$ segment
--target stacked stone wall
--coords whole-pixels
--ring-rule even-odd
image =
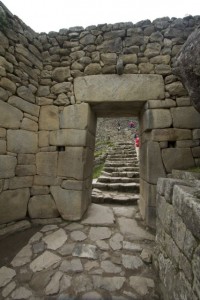
[[[199,213],[200,206],[199,201],[199,193],[200,181],[195,179],[190,173],[184,173],[178,171],[177,178],[167,179],[159,179],[157,189],[157,229],[156,242],[157,246],[154,258],[155,265],[158,271],[161,282],[161,288],[164,300],[175,299],[191,299],[196,300],[200,298],[200,258],[200,234],[199,230],[200,226]]]
[[[166,93],[155,99],[148,100],[143,109],[134,113],[140,118],[141,152],[141,212],[151,226],[155,220],[156,197],[155,196],[157,179],[170,173],[173,168],[186,168],[200,164],[200,117],[191,105],[187,93],[182,84],[172,73],[172,64],[177,53],[189,35],[200,23],[200,17],[187,17],[183,19],[168,18],[158,19],[152,22],[148,20],[134,24],[130,23],[106,24],[84,28],[80,27],[65,29],[55,32],[37,34],[9,12],[0,1],[1,12],[8,22],[1,27],[0,38],[0,142],[0,223],[7,223],[27,217],[36,218],[47,218],[61,216],[66,219],[80,219],[90,202],[91,179],[96,123],[96,116],[90,105],[79,100],[74,90],[74,81],[79,77],[99,75],[140,74],[151,76],[157,74],[163,78]]]

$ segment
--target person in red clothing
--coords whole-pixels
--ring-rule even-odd
[[[136,135],[135,140],[135,147],[136,149],[137,157],[139,160],[139,150],[140,142],[139,137],[140,136]]]

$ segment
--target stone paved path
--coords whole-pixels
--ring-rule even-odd
[[[133,146],[134,145],[118,145],[108,156],[104,172],[97,183],[98,187],[103,186],[103,188],[93,190],[93,198],[98,195],[98,201],[111,204],[92,204],[81,222],[67,222],[58,218],[51,221],[45,220],[49,224],[39,228],[11,261],[6,260],[6,265],[0,268],[0,299],[27,299],[36,300],[49,299],[70,300],[74,299],[81,300],[153,300],[160,299],[157,290],[158,282],[152,267],[152,254],[154,247],[154,235],[145,229],[138,210],[137,201],[139,196],[138,171],[138,165]],[[126,206],[120,206],[119,203],[126,203]]]
[[[58,223],[45,225],[36,233],[32,236],[28,242],[7,265],[0,268],[0,299],[68,299],[97,300],[104,299],[108,300],[137,299],[160,299],[156,293],[156,278],[152,268],[151,259],[154,243],[154,236],[143,227],[139,215],[137,206],[110,206],[95,204],[91,204],[87,214],[81,222],[65,222],[58,218]]]

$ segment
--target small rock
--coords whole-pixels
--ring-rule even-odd
[[[89,291],[93,289],[93,285],[91,280],[88,276],[84,275],[80,275],[76,277],[73,280],[73,284],[75,289],[77,293]]]
[[[109,228],[105,227],[92,227],[90,230],[89,234],[89,238],[94,241],[105,239],[109,238],[111,235],[111,230]]]
[[[52,276],[52,277],[50,281],[45,290],[45,294],[48,295],[52,295],[58,293],[59,289],[59,283],[61,278],[63,274],[62,272],[58,271]]]
[[[52,253],[48,251],[46,251],[34,260],[32,261],[30,265],[30,269],[34,272],[37,272],[42,270],[45,269],[49,268],[49,267],[54,265],[54,264],[59,262],[62,259],[59,256]]]
[[[60,229],[44,237],[43,240],[47,245],[47,248],[53,250],[55,250],[59,248],[66,242],[68,237],[66,233],[63,229]]]
[[[72,254],[74,256],[76,256],[86,258],[97,259],[98,257],[97,251],[97,247],[93,245],[85,244],[79,244],[75,246],[73,251]]]
[[[66,260],[61,263],[59,270],[63,272],[70,272],[68,271],[77,272],[81,272],[83,271],[83,267],[81,262],[80,259],[73,259],[71,260]]]
[[[71,277],[67,275],[63,275],[63,276],[60,281],[60,288],[59,293],[66,291],[71,285],[71,283],[72,277]],[[67,299],[69,299],[68,297]],[[70,298],[71,300],[71,297]]]
[[[82,299],[83,300],[102,300],[104,299],[100,294],[95,291],[90,291],[90,292],[83,294]]]
[[[86,239],[87,238],[86,234],[80,231],[73,231],[70,236],[71,236],[71,238],[75,241],[82,241]]]
[[[131,255],[122,255],[122,263],[123,265],[126,269],[137,270],[140,268],[144,265],[142,261],[139,257]]]
[[[22,249],[15,257],[12,261],[11,264],[13,267],[18,267],[24,265],[29,262],[31,261],[32,252],[31,247],[32,246],[28,245],[22,248]]]
[[[65,243],[67,244],[64,244],[61,248],[57,250],[60,255],[65,256],[72,255],[73,250],[75,245],[75,243],[70,243],[72,244]]]
[[[122,247],[123,236],[119,233],[116,233],[116,234],[112,236],[112,237],[109,241],[109,243],[112,249],[115,250],[120,250]]]
[[[72,223],[68,225],[64,228],[67,230],[72,231],[82,229],[84,228],[84,226],[78,223]]]
[[[102,250],[109,250],[110,247],[109,246],[105,241],[101,240],[97,240],[96,243],[98,247]]]
[[[51,225],[47,225],[43,227],[40,231],[42,232],[46,232],[51,231],[59,228],[58,227],[57,225],[53,225],[49,224]]]
[[[130,281],[130,285],[139,295],[143,296],[147,295],[150,288],[154,288],[155,285],[153,280],[145,277],[133,276],[131,276],[129,280]]]
[[[28,299],[32,296],[32,292],[26,288],[24,287],[20,287],[15,290],[14,291],[11,296],[12,296],[12,299]]]
[[[12,268],[8,268],[4,266],[0,268],[0,287],[3,287],[4,286],[12,280],[12,278],[16,276],[16,274],[15,270],[11,269]]]
[[[2,295],[3,297],[7,297],[15,288],[16,287],[16,283],[13,281],[9,283],[2,291]]]
[[[152,261],[152,252],[151,251],[147,249],[143,249],[140,255],[141,259],[145,262],[147,263],[151,263]]]
[[[122,271],[121,267],[116,266],[111,262],[107,260],[108,261],[105,261],[101,262],[101,268],[107,273],[112,273],[116,274],[121,272]]]

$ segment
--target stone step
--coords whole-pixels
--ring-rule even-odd
[[[137,151],[135,149],[131,149],[127,150],[120,149],[114,150],[112,149],[108,151],[108,154],[133,154]]]
[[[117,158],[115,159],[122,158],[128,158],[126,159],[133,158],[137,158],[136,152],[135,154],[128,154],[126,155],[122,154],[118,155],[120,154],[114,154],[110,155],[112,154],[107,155],[107,158]]]
[[[138,166],[138,162],[134,161],[135,162],[127,162],[119,161],[115,162],[114,160],[114,162],[108,161],[106,161],[104,166],[107,167],[129,167]]]
[[[114,161],[112,162],[116,161],[120,161],[119,160],[123,162],[134,162],[136,161],[137,163],[137,157],[132,157],[134,156],[128,157],[121,157],[107,156],[107,161]]]
[[[139,172],[128,172],[130,171],[126,172],[108,172],[102,171],[101,174],[102,176],[111,177],[122,177],[135,178],[139,178],[140,176],[139,177]]]
[[[93,188],[96,188],[102,191],[115,191],[126,192],[139,193],[140,185],[137,183],[107,183],[97,182],[92,184]]]
[[[99,190],[95,189],[93,189],[92,192],[92,202],[95,203],[102,203],[113,204],[132,205],[136,205],[138,200],[139,200],[139,195],[137,194],[128,193],[110,192],[103,192]]]
[[[107,166],[109,167],[105,166],[104,165],[103,171],[111,173],[114,172],[127,172],[125,171],[132,172],[139,172],[139,167],[137,166],[133,166],[129,167],[129,166],[116,167],[112,166],[113,167]]]
[[[139,179],[137,178],[120,177],[112,177],[100,176],[97,181],[97,182],[108,183],[139,183]]]

